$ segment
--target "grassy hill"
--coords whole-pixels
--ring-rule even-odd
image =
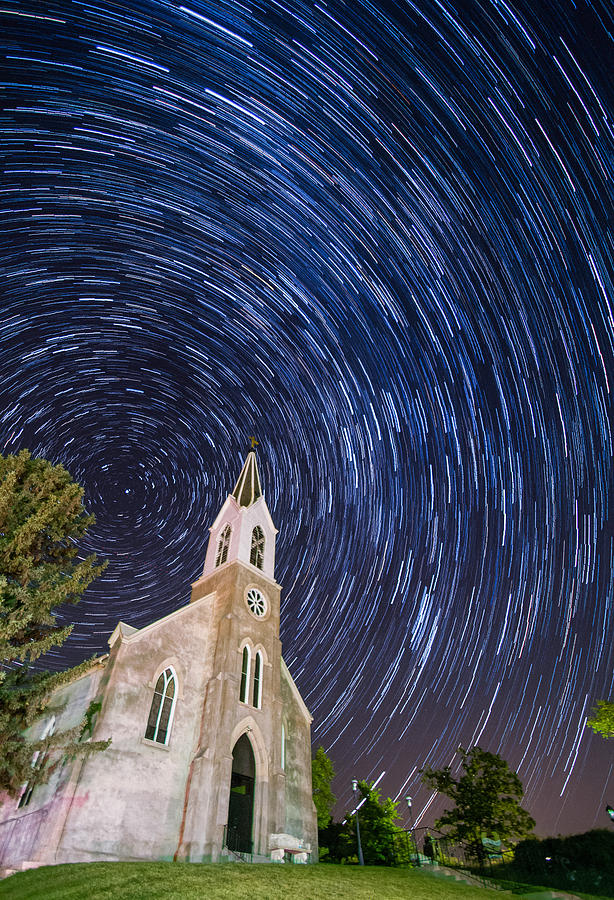
[[[237,900],[361,900],[485,900],[493,900],[493,892],[482,888],[442,881],[417,870],[327,865],[312,866],[228,864],[224,865],[197,865],[160,863],[98,863],[63,865],[36,869],[14,875],[0,882],[0,900],[74,900],[103,897],[107,900]]]

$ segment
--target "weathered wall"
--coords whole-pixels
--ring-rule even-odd
[[[183,608],[165,619],[118,640],[111,652],[108,668],[109,678],[103,706],[95,728],[94,739],[113,738],[108,750],[89,759],[84,766],[58,851],[58,860],[73,861],[100,859],[171,859],[176,849],[183,810],[187,774],[198,736],[204,687],[211,670],[212,653],[210,626],[214,598],[206,596],[198,603]],[[157,675],[169,665],[176,671],[178,692],[170,740],[167,746],[147,741],[144,736]]]
[[[281,692],[283,707],[283,718],[285,729],[285,832],[300,838],[311,844],[312,860],[317,860],[318,837],[317,832],[317,816],[312,797],[310,719],[287,670],[282,663]]]
[[[23,861],[55,862],[57,845],[68,811],[73,800],[73,784],[76,772],[80,770],[81,760],[67,761],[53,773],[49,781],[36,787],[27,806],[18,809],[19,798],[13,800],[7,799],[0,807],[0,865],[17,865]],[[27,733],[27,737],[33,741],[40,738],[51,717],[55,716],[55,733],[66,731],[79,725],[91,701],[97,698],[104,672],[104,662],[94,665],[92,669],[81,677],[57,690],[52,696],[44,715]]]

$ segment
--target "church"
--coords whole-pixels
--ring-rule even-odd
[[[90,739],[113,741],[107,750],[64,762],[44,785],[24,785],[20,797],[0,806],[0,866],[13,869],[70,862],[130,860],[175,860],[201,862],[241,859],[304,862],[317,861],[317,822],[311,787],[311,717],[282,658],[279,634],[281,589],[274,576],[276,530],[262,492],[255,450],[248,454],[235,486],[212,525],[202,575],[193,585],[189,604],[139,630],[120,621],[109,639],[109,653],[93,661],[91,669],[55,692],[42,718],[30,731],[33,740],[77,726],[88,710],[97,710]]]

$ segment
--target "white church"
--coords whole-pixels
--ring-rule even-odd
[[[0,808],[0,866],[13,869],[69,862],[128,860],[179,860],[197,862],[242,859],[305,862],[317,859],[317,823],[311,788],[310,715],[282,658],[279,636],[280,588],[274,576],[276,530],[263,496],[255,452],[250,451],[235,486],[212,525],[202,576],[193,585],[189,604],[139,630],[120,621],[109,639],[110,652],[94,661],[90,670],[54,693],[42,719],[31,730],[32,740],[77,726],[92,702],[101,703],[90,739],[113,740],[108,750],[62,764],[45,785],[24,785],[20,798],[5,801]]]

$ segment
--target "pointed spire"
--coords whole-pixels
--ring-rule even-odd
[[[253,449],[249,452],[232,494],[234,498],[241,507],[249,507],[258,499],[262,496],[262,492],[257,465],[256,455]]]

